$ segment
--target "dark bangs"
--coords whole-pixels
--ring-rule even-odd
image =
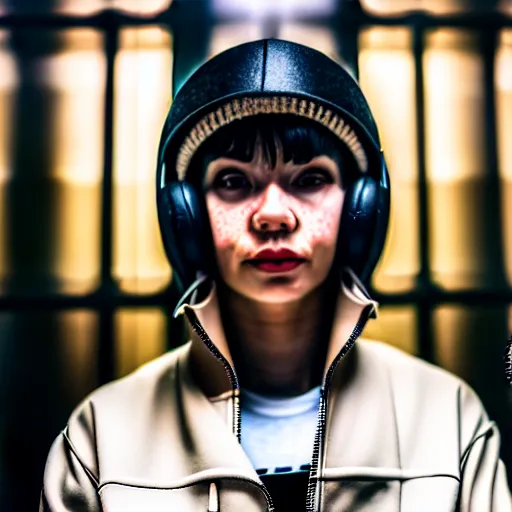
[[[262,114],[235,121],[219,129],[200,146],[191,161],[186,179],[199,189],[202,189],[202,179],[209,163],[220,157],[227,157],[249,163],[253,159],[258,141],[261,143],[262,155],[266,162],[273,168],[276,164],[278,151],[282,151],[283,161],[303,164],[308,162],[317,156],[324,155],[331,157],[337,164],[340,170],[342,186],[346,188],[360,175],[354,158],[348,147],[326,128],[320,124],[305,118],[294,115],[280,114]]]

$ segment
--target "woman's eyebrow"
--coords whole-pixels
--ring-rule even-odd
[[[303,166],[305,167],[319,167],[332,172],[334,175],[339,176],[340,174],[340,169],[339,165],[333,158],[325,156],[320,156],[312,158],[308,163]]]
[[[247,163],[235,159],[231,159],[222,157],[212,162],[208,165],[205,173],[203,179],[203,184],[208,183],[215,175],[219,171],[223,169],[233,168],[237,168],[241,170],[246,171]]]
[[[332,174],[336,178],[339,174],[339,170],[337,164],[333,161],[327,161],[322,157],[313,157],[310,161],[303,163],[294,165],[293,167],[288,170],[286,174],[292,174],[298,171],[306,170],[311,169],[323,169],[328,172]]]

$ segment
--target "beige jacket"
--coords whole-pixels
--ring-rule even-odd
[[[329,347],[306,507],[311,511],[446,512],[511,512],[512,504],[503,463],[499,459],[500,436],[494,423],[488,418],[477,396],[464,382],[442,370],[381,343],[360,340],[349,350],[376,306],[357,282],[344,283]],[[240,423],[237,380],[221,325],[215,290],[199,305],[184,305],[180,311],[186,315],[192,335],[189,343],[158,358],[127,377],[100,388],[79,405],[51,448],[45,471],[40,511],[87,511],[124,512],[135,511],[192,511],[251,512],[273,510],[271,499],[239,443]]]

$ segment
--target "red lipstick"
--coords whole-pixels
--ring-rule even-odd
[[[254,258],[249,260],[249,263],[258,269],[266,272],[273,273],[286,272],[296,268],[306,261],[300,255],[289,249],[282,249],[276,250],[270,249],[266,249],[257,253]]]

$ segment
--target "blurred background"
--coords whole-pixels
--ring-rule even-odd
[[[503,432],[502,454],[512,478],[512,397],[504,378],[504,350],[512,325],[512,1],[484,0],[177,0],[170,4],[168,0],[0,0],[0,511],[36,511],[45,460],[51,443],[78,402],[99,385],[124,375],[181,342],[184,326],[169,318],[170,306],[177,298],[161,244],[156,217],[154,176],[159,132],[175,91],[206,58],[239,43],[264,37],[278,37],[312,46],[347,66],[359,80],[379,123],[392,181],[392,216],[387,246],[372,283],[373,293],[382,304],[380,317],[366,328],[365,337],[381,339],[456,373],[472,385]]]

